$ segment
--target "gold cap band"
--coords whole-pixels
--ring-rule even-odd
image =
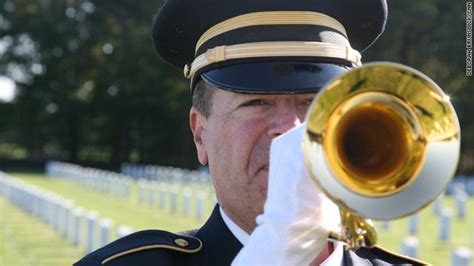
[[[361,65],[361,56],[359,52],[350,47],[327,43],[319,42],[258,42],[254,43],[250,43],[225,46],[220,46],[207,50],[207,52],[197,57],[190,65],[186,65],[184,69],[184,76],[189,79],[192,78],[197,71],[211,64],[228,60],[236,59],[249,58],[274,57],[319,57],[341,59],[357,65]]]
[[[212,38],[229,31],[245,27],[263,25],[313,25],[324,26],[338,31],[344,35],[347,39],[347,34],[345,29],[341,23],[335,19],[323,13],[307,11],[271,11],[269,12],[255,12],[237,16],[219,23],[209,29],[201,36],[196,45],[195,51],[196,53],[204,43]]]

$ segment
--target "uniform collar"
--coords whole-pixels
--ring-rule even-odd
[[[224,210],[219,206],[220,215],[222,216],[224,222],[234,236],[238,239],[241,244],[245,246],[248,241],[250,235],[247,233],[228,217]]]
[[[320,266],[340,266],[344,265],[344,244],[340,242],[334,241],[333,243],[335,248],[328,258],[326,258],[326,260],[322,262]]]
[[[219,205],[219,212],[225,224],[229,230],[233,235],[242,245],[246,245],[250,236],[249,234],[248,234],[233,221],[228,217],[223,209]],[[336,266],[343,265],[343,261],[344,251],[343,243],[337,241],[333,241],[335,248],[334,250],[326,260],[321,263],[321,266]]]
[[[225,223],[220,213],[218,203],[214,209],[210,217],[202,227],[197,232],[195,236],[203,242],[203,247],[197,258],[198,262],[197,265],[230,265],[231,263],[243,246],[240,242],[229,229]]]

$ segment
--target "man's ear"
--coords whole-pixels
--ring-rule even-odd
[[[208,161],[207,147],[206,143],[207,125],[207,120],[205,116],[199,111],[193,107],[192,107],[190,111],[189,120],[190,118],[190,127],[193,135],[193,139],[196,146],[198,157],[199,162],[203,165],[207,165]]]

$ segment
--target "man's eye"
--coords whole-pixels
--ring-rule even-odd
[[[264,100],[260,99],[253,99],[255,100],[251,100],[244,103],[243,106],[258,106],[265,105],[268,103]]]
[[[312,105],[311,104],[313,100],[313,98],[309,98],[311,99],[306,99],[300,103],[303,105],[307,105],[306,106]]]

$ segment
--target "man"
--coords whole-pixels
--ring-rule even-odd
[[[270,145],[273,140],[302,123],[310,103],[317,92],[331,79],[360,64],[360,53],[378,38],[385,26],[387,11],[385,0],[335,0],[331,1],[281,0],[228,1],[220,0],[168,0],[160,10],[154,22],[153,38],[156,49],[165,60],[176,66],[184,69],[185,76],[190,79],[193,104],[190,113],[190,124],[200,163],[209,167],[219,204],[215,208],[210,218],[201,229],[176,234],[155,230],[138,232],[110,244],[83,258],[75,265],[230,265],[257,226],[256,217],[262,213],[267,195],[268,186]],[[343,250],[342,245],[332,241],[326,241],[327,234],[314,233],[313,237],[322,239],[321,244],[311,250],[304,250],[313,265],[406,264],[420,263],[378,248],[370,249],[362,248],[354,252]],[[316,185],[303,182],[309,190]],[[315,206],[324,207],[322,199]],[[300,256],[297,251],[288,256]],[[240,260],[251,264],[251,260]],[[296,198],[305,196],[297,193]]]

